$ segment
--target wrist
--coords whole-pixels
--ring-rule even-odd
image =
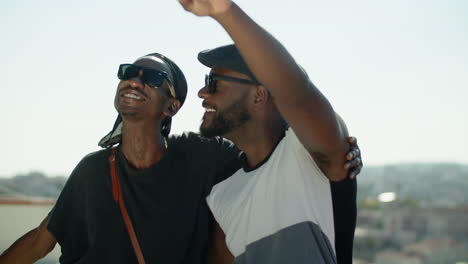
[[[224,11],[214,14],[210,15],[212,18],[219,22],[220,22],[226,18],[232,15],[234,9],[238,8],[236,4],[232,1],[229,1],[228,6]]]

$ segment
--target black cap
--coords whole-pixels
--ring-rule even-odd
[[[186,98],[187,92],[187,83],[184,75],[180,68],[171,60],[165,56],[161,54],[157,53],[152,53],[145,56],[143,57],[151,56],[156,57],[162,60],[169,68],[171,72],[170,73],[172,76],[174,88],[176,96],[175,95],[176,99],[180,101],[181,105],[182,106]]]
[[[230,44],[212,49],[206,50],[199,52],[198,56],[198,60],[203,64],[208,67],[218,66],[226,68],[249,76],[251,80],[258,84],[260,84],[250,70],[234,44]]]

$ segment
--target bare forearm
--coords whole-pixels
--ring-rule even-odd
[[[48,216],[42,222],[40,226],[30,231],[17,240],[4,252],[0,256],[0,264],[20,264],[33,263],[39,259],[45,257],[55,246],[56,242],[55,238],[47,231]]]
[[[285,90],[294,89],[293,95],[298,98],[302,97],[300,93],[305,93],[307,89],[304,89],[304,85],[307,84],[307,78],[292,57],[279,41],[257,24],[233,2],[231,8],[221,14],[217,14],[212,16],[215,20],[219,22],[235,42],[236,46],[252,72],[255,76],[264,86],[268,88],[275,98]]]
[[[33,229],[24,235],[15,242],[4,252],[0,256],[0,264],[15,263],[32,263],[41,257],[35,257],[33,252],[31,249],[33,242],[34,236],[37,229]]]

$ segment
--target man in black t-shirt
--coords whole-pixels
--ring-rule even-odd
[[[120,142],[113,155],[110,148],[90,154],[81,160],[70,176],[53,209],[39,226],[22,237],[0,256],[0,263],[32,263],[52,250],[57,241],[62,249],[60,263],[135,263],[137,254],[130,240],[119,206],[113,198],[114,189],[111,179],[111,167],[115,164],[117,178],[120,183],[123,200],[146,263],[204,263],[208,238],[209,212],[205,199],[216,180],[215,176],[224,163],[237,157],[238,151],[232,144],[219,138],[207,139],[193,133],[168,137],[172,115],[176,114],[186,97],[187,87],[184,75],[174,62],[162,55],[155,53],[140,58],[133,63],[120,65],[118,73],[119,80],[114,105],[120,115],[113,130],[101,141],[101,145],[108,147]],[[119,135],[114,134],[118,129]]]

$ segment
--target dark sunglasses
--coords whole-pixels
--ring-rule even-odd
[[[137,77],[139,77],[143,83],[155,88],[161,87],[164,81],[167,80],[171,96],[172,95],[175,99],[175,90],[172,83],[168,77],[166,72],[144,67],[131,64],[120,64],[118,72],[118,78],[121,80],[128,80]],[[141,76],[139,76],[140,70],[141,72]]]
[[[256,85],[257,83],[253,81],[245,79],[237,78],[228,76],[213,74],[209,74],[211,75],[205,75],[205,85],[208,89],[208,92],[212,94],[216,92],[216,84],[217,80],[227,81],[231,82],[235,82],[245,84],[252,84]]]

